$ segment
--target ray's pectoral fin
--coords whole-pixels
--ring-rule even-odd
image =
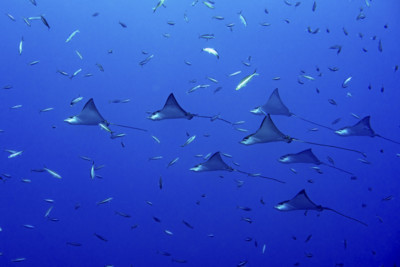
[[[275,206],[276,209],[282,211],[306,210],[311,210],[322,211],[321,206],[316,205],[315,203],[311,201],[304,189],[298,193],[292,199],[281,202]]]
[[[242,144],[249,145],[260,143],[264,143],[282,141],[289,143],[293,140],[292,139],[284,134],[276,127],[271,118],[269,114],[266,114],[258,130],[253,134],[246,136],[241,142]]]
[[[372,137],[376,136],[376,134],[372,128],[370,124],[370,116],[363,117],[360,121],[355,124],[351,126],[347,126],[335,131],[335,133],[341,136],[368,136]]]
[[[223,161],[220,152],[215,152],[206,162],[199,164],[192,168],[190,170],[198,172],[205,171],[221,171],[219,170],[226,171],[233,171],[233,169]]]
[[[153,112],[148,118],[152,120],[174,119],[185,118],[191,120],[194,116],[194,115],[187,112],[180,106],[175,97],[173,93],[171,93],[168,97],[165,103],[163,108],[160,110]]]
[[[101,123],[105,123],[106,122],[102,115],[99,112],[97,108],[94,103],[93,98],[92,98],[88,100],[88,101],[85,105],[80,113],[80,114],[70,117],[64,120],[66,122],[70,124],[79,125],[97,125]]]

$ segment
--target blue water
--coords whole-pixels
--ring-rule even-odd
[[[370,115],[372,128],[380,135],[400,141],[398,112],[400,72],[394,68],[400,64],[399,3],[395,1],[360,0],[318,1],[316,11],[312,11],[313,1],[302,1],[298,7],[279,1],[216,1],[212,10],[201,2],[165,0],[165,6],[152,13],[158,1],[61,1],[37,0],[37,7],[27,0],[3,0],[0,4],[1,16],[0,87],[11,85],[12,89],[0,89],[0,173],[0,266],[236,266],[241,263],[246,266],[331,266],[392,266],[400,264],[399,161],[400,146],[377,137],[341,137],[328,130],[309,124],[294,117],[272,116],[273,121],[282,132],[299,139],[357,149],[367,154],[367,159],[356,153],[293,142],[289,144],[279,142],[246,146],[238,143],[246,136],[257,131],[263,117],[250,114],[250,110],[265,103],[274,89],[278,87],[283,101],[293,113],[336,129],[358,122],[351,112],[361,117]],[[77,114],[91,97],[107,121],[148,129],[144,132],[110,126],[112,130],[128,134],[120,139],[110,139],[110,134],[96,126],[69,125],[62,120]],[[223,122],[204,119],[150,121],[147,113],[161,109],[171,91],[185,110],[192,113],[246,122],[238,127],[249,131],[242,132]],[[234,158],[222,157],[229,166],[251,173],[259,173],[285,181],[283,184],[234,172],[193,172],[188,169],[206,160],[194,155],[217,152],[229,153]],[[294,196],[304,188],[311,200],[320,205],[332,208],[368,223],[367,227],[329,211],[308,211],[279,212],[273,206]],[[357,179],[322,165],[320,174],[305,164],[283,165],[276,160],[284,154],[295,153],[311,147],[317,157],[326,162],[329,155],[340,168],[351,171]],[[241,90],[235,91],[237,83],[255,70],[259,73]],[[92,163],[79,157],[84,155],[105,168],[96,171],[97,179],[90,178]],[[50,26],[50,30],[39,20],[31,20],[29,28],[21,18],[44,15]],[[56,171],[63,179],[57,179],[46,172],[31,172],[44,167]],[[205,47],[216,48],[221,59],[201,51]],[[72,80],[56,71],[65,71],[70,75],[79,69],[83,70]],[[7,150],[24,151],[20,156],[9,159]],[[216,39],[205,41],[197,36],[212,32]],[[186,92],[197,84],[211,85],[191,93]],[[153,57],[144,67],[137,64],[152,53]],[[110,100],[131,98],[129,103],[113,104]],[[196,135],[194,142],[182,148],[188,136]],[[85,98],[71,108],[70,101],[79,96]],[[307,26],[321,29],[317,34],[307,33]],[[247,21],[247,28],[238,19],[240,10]],[[312,81],[301,77],[301,70],[316,79]],[[356,21],[361,7],[367,18]],[[79,32],[66,44],[67,37],[78,28]],[[347,88],[342,88],[342,81],[352,76]],[[24,41],[22,54],[17,50],[22,36]],[[341,53],[329,48],[334,45],[342,45]],[[96,205],[101,200],[113,197],[109,203]],[[148,161],[152,156],[164,156],[161,160]],[[168,163],[178,157],[179,161],[167,168]],[[251,211],[240,210],[237,206],[251,207]],[[209,81],[206,76],[218,79],[218,84]],[[38,110],[50,107],[55,109],[44,113]],[[340,68],[337,72],[329,71],[331,65]],[[227,75],[240,70],[240,74],[231,78]],[[224,20],[214,20],[211,16],[223,16]],[[114,212],[122,212],[132,217],[126,218]],[[335,126],[330,123],[337,118],[342,118]],[[378,39],[382,42],[382,53],[378,49]],[[331,105],[327,99],[334,99],[338,105]],[[183,225],[182,220],[191,224],[193,229]],[[104,72],[99,71],[96,62],[104,67]],[[100,240],[93,233],[103,236],[107,241]],[[161,175],[164,187],[158,187]],[[53,199],[55,203],[47,203],[43,199]],[[250,57],[251,67],[244,66]],[[74,51],[82,53],[82,61]],[[271,26],[259,26],[265,21]],[[225,26],[234,23],[232,30]],[[37,65],[28,64],[40,59]],[[242,219],[251,218],[252,224]],[[174,27],[166,21],[175,21]],[[53,206],[49,216],[44,215]],[[213,93],[221,85],[221,91]]]

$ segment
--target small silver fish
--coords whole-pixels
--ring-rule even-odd
[[[26,260],[26,258],[20,257],[22,258],[17,258],[11,259],[11,262],[22,262]]]
[[[80,33],[80,31],[79,30],[75,30],[74,32],[70,34],[70,35],[66,40],[65,42],[67,43],[70,42],[73,37],[78,33]]]
[[[10,109],[17,109],[22,108],[22,105],[17,105],[10,107]]]
[[[8,19],[11,19],[12,21],[16,21],[13,15],[12,15],[8,13],[5,14],[10,18]]]
[[[189,137],[183,145],[180,146],[183,147],[184,147],[188,145],[194,141],[196,137],[196,135]]]
[[[92,161],[92,159],[88,157],[84,156],[80,156],[81,159],[88,161]]]
[[[58,73],[64,76],[69,76],[69,74],[67,72],[59,70],[57,70],[57,74]]]
[[[351,76],[347,78],[347,80],[346,78],[342,84],[342,88],[347,88],[348,87],[348,83],[351,81],[352,77]]]
[[[71,75],[70,79],[72,79],[79,74],[82,70],[81,68],[77,70]]]
[[[45,217],[47,218],[50,214],[53,208],[53,206],[50,206],[48,210],[46,212],[44,216]]]
[[[168,163],[167,167],[169,167],[175,164],[179,159],[179,157],[178,157],[174,159]]]
[[[96,177],[95,172],[95,165],[93,161],[92,163],[91,170],[90,171],[90,175],[91,179],[94,179]]]
[[[40,113],[45,112],[51,111],[55,109],[51,107],[49,108],[47,108],[39,110]]]
[[[159,144],[160,144],[160,141],[156,136],[152,135],[151,137]]]
[[[8,156],[9,160],[10,158],[14,158],[21,155],[23,152],[24,151],[19,151],[7,150],[8,153],[9,151],[10,155]]]
[[[167,235],[171,235],[172,237],[173,233],[169,230],[164,230],[164,231]]]
[[[236,76],[237,75],[241,73],[241,71],[238,71],[234,72],[228,75],[230,77]]]
[[[218,79],[217,81],[216,79],[211,77],[208,77],[206,78],[215,83],[218,83]]]
[[[75,50],[75,52],[80,59],[83,60],[83,58],[81,54],[78,50]]]
[[[77,97],[71,100],[70,105],[71,106],[72,106],[79,102],[84,98],[80,96],[78,97]]]
[[[47,168],[43,168],[43,169],[54,177],[58,179],[61,179],[62,178],[59,174],[54,171]]]
[[[247,132],[248,130],[247,129],[239,128],[235,127],[235,129],[241,132]]]
[[[159,160],[163,158],[163,156],[152,156],[154,157],[150,157],[149,160]]]
[[[97,205],[106,204],[104,203],[109,203],[113,198],[114,197],[110,197],[108,198],[107,198],[96,203]]]

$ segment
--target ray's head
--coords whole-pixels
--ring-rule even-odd
[[[242,141],[239,142],[242,144],[247,145],[251,145],[257,143],[257,139],[252,135],[247,135],[249,136],[244,137]]]
[[[156,112],[150,113],[152,114],[147,117],[147,118],[154,121],[161,120],[163,119],[159,111],[154,111]]]
[[[344,128],[340,129],[334,132],[337,134],[341,136],[346,136],[350,135],[350,132],[348,128]]]
[[[278,160],[279,162],[284,163],[289,163],[291,161],[291,157],[288,155],[283,155],[285,156],[281,156]]]
[[[265,114],[261,108],[262,107],[257,107],[249,111],[252,113],[256,115],[261,115]]]
[[[192,171],[199,172],[199,171],[203,171],[204,169],[203,165],[201,164],[199,164],[189,169]]]
[[[78,124],[79,122],[77,117],[76,116],[72,116],[68,118],[63,121],[66,122],[70,124]]]
[[[291,205],[286,202],[282,202],[274,206],[274,208],[280,211],[288,211],[293,209],[293,207]]]

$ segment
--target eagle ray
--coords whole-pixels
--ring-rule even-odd
[[[296,196],[289,200],[283,201],[274,206],[274,208],[280,211],[288,211],[303,210],[307,211],[310,210],[314,210],[320,212],[324,210],[328,210],[333,212],[339,215],[357,222],[365,226],[369,226],[366,223],[355,218],[351,217],[331,208],[315,204],[308,196],[304,189],[299,192]]]
[[[366,154],[360,151],[348,148],[341,147],[333,145],[324,144],[307,141],[291,137],[280,132],[273,122],[269,114],[265,114],[265,116],[258,130],[254,133],[245,137],[240,143],[246,145],[250,145],[260,143],[265,143],[272,142],[283,141],[287,143],[292,143],[290,142],[295,141],[309,144],[314,145],[327,147],[350,151],[362,154],[365,158]]]
[[[169,119],[180,119],[182,118],[190,120],[195,117],[203,118],[207,118],[211,120],[211,121],[218,120],[225,122],[229,124],[233,125],[233,123],[218,116],[206,116],[197,114],[193,114],[186,111],[180,106],[175,97],[173,93],[170,93],[170,94],[167,99],[163,108],[154,112],[153,111],[149,117],[148,115],[148,119],[156,121],[160,120]]]
[[[255,175],[241,170],[235,169],[231,167],[223,161],[220,152],[215,152],[208,160],[193,167],[189,169],[196,172],[211,171],[227,171],[231,172],[235,171],[244,174],[249,175],[247,176],[259,177],[275,181],[280,183],[284,183],[286,182],[277,179],[261,175],[259,175],[255,176]]]
[[[276,88],[272,93],[269,98],[267,102],[263,105],[255,108],[250,111],[254,114],[259,115],[267,114],[274,115],[281,115],[291,117],[295,117],[312,124],[328,129],[334,131],[334,129],[330,127],[314,122],[302,117],[295,114],[291,112],[288,108],[283,102],[279,94],[278,88]]]
[[[111,125],[138,130],[143,131],[148,131],[145,129],[130,126],[112,123],[105,120],[98,110],[94,102],[93,98],[90,98],[84,106],[80,113],[78,115],[72,116],[64,120],[66,122],[73,125],[98,125],[103,124],[108,126]]]
[[[307,149],[297,153],[288,154],[284,155],[279,158],[279,162],[286,164],[297,163],[308,163],[318,165],[324,165],[335,169],[348,174],[352,175],[354,174],[350,172],[337,167],[319,160],[312,151],[312,149]]]
[[[370,124],[370,116],[367,116],[363,118],[358,122],[352,126],[347,126],[335,131],[335,133],[341,136],[347,137],[348,136],[363,136],[378,137],[396,144],[400,144],[400,142],[384,137],[376,133],[372,128]]]

